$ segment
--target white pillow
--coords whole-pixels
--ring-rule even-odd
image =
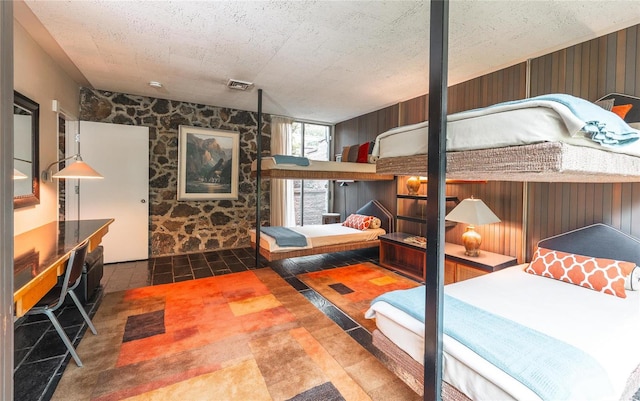
[[[635,291],[640,290],[640,267],[636,266],[626,278],[625,276],[625,289]]]

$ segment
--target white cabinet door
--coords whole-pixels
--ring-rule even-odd
[[[149,129],[145,127],[80,121],[80,152],[84,161],[105,177],[101,180],[79,180],[79,219],[115,218],[114,223],[110,225],[109,232],[103,239],[105,263],[148,259],[149,217],[148,197],[149,191]],[[76,219],[73,214],[66,219]]]

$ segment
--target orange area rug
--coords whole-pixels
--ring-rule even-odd
[[[52,399],[57,400],[235,400],[409,400],[420,398],[369,353],[273,271],[267,268],[240,273],[106,294],[93,321],[98,331],[97,337],[88,333],[77,348],[85,367],[78,368],[73,362],[69,363]]]
[[[302,274],[296,277],[335,305],[363,327],[372,333],[375,328],[375,321],[364,317],[365,311],[369,308],[371,300],[384,293],[395,290],[413,288],[419,285],[419,283],[369,262],[353,265],[344,267]]]

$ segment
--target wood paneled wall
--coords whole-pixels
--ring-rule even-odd
[[[519,262],[528,261],[538,240],[590,224],[602,222],[636,237],[640,237],[640,183],[581,184],[555,183],[516,183],[495,182],[484,184],[447,185],[447,195],[457,195],[460,199],[473,195],[484,200],[501,219],[502,223],[481,228],[483,237],[483,249],[518,257]],[[640,96],[640,24],[620,31],[530,60],[530,96],[552,93],[567,93],[593,101],[612,92]],[[448,93],[448,114],[510,100],[526,98],[526,62],[508,68],[450,87]],[[373,121],[377,121],[377,134],[392,127],[425,121],[428,114],[428,95],[423,95],[392,107],[347,121],[336,126],[336,142],[342,146],[352,143],[355,138],[373,138]],[[371,183],[362,183],[356,196],[358,200],[373,194],[394,203],[396,186],[386,186],[372,190]],[[463,229],[460,225],[446,232],[446,241],[458,243]],[[383,196],[385,190],[391,191]]]
[[[377,135],[390,129],[398,126],[398,104],[378,111],[370,113],[336,124],[334,131],[334,154],[340,154],[344,146],[349,146],[375,140]],[[391,213],[396,214],[395,191],[395,181],[383,181],[369,182],[363,181],[350,183],[346,186],[341,187],[333,181],[334,188],[333,211],[344,215],[346,203],[346,215],[354,212],[369,201],[374,199],[380,201]]]
[[[594,101],[610,93],[622,93],[640,97],[640,26],[636,25],[626,29],[531,60],[531,96],[549,93],[566,93]],[[554,183],[528,183],[528,241],[527,257],[531,256],[536,243],[543,238],[595,223],[605,223],[640,239],[640,183],[582,184]]]

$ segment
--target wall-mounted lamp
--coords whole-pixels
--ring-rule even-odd
[[[501,221],[488,207],[482,200],[473,198],[465,199],[453,209],[450,213],[446,215],[445,219],[451,221],[469,224],[462,236],[462,240],[465,247],[465,254],[469,256],[475,257],[479,256],[479,249],[482,239],[480,234],[476,232],[474,226],[488,224],[496,223]]]
[[[78,154],[62,159],[52,163],[42,172],[41,177],[44,181],[53,181],[53,177],[60,179],[65,178],[71,179],[75,178],[80,179],[100,179],[105,178],[83,161],[79,153]],[[76,159],[75,161],[56,173],[51,172],[52,167],[72,158]]]

